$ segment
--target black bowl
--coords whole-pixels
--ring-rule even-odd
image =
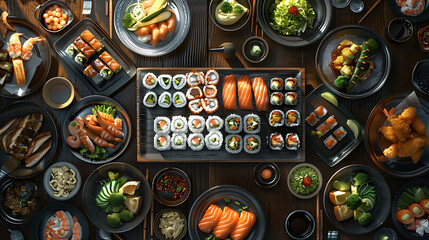
[[[248,9],[248,12],[241,17],[237,22],[231,25],[227,26],[220,24],[217,20],[215,15],[216,13],[216,7],[223,1],[221,0],[211,0],[210,2],[209,9],[209,13],[211,21],[219,28],[222,30],[227,31],[235,31],[240,29],[245,25],[246,25],[250,18],[252,13],[252,8],[249,0],[237,0],[237,2],[241,4]]]
[[[56,1],[48,1],[40,5],[38,5],[34,11],[34,15],[35,19],[39,21],[40,26],[46,31],[52,33],[56,33],[60,32],[69,26],[73,21],[74,17],[72,12],[69,8],[64,2]],[[48,29],[46,22],[44,20],[43,15],[47,9],[56,4],[63,12],[68,16],[68,20],[66,24],[60,29],[56,30],[52,30]]]
[[[350,234],[365,234],[375,230],[377,228],[384,223],[390,212],[391,196],[389,186],[383,177],[376,171],[368,166],[360,165],[350,165],[341,169],[334,173],[327,183],[324,192],[323,203],[326,214],[333,225],[340,231]],[[372,217],[370,224],[366,226],[362,226],[352,218],[341,222],[337,221],[333,210],[334,206],[329,199],[329,193],[334,189],[332,184],[336,180],[344,180],[358,172],[363,172],[369,175],[370,180],[373,186],[376,188],[377,194],[376,202],[374,207],[371,211]]]
[[[157,173],[153,179],[152,184],[153,194],[156,199],[162,204],[166,206],[171,206],[169,207],[177,206],[181,204],[186,201],[190,194],[191,190],[191,182],[189,178],[185,172],[180,169],[176,168],[165,168]],[[174,177],[181,177],[185,180],[187,187],[186,191],[184,192],[183,196],[177,199],[174,199],[174,195],[171,193],[167,193],[162,191],[158,191],[157,189],[157,185],[161,178],[167,173]]]
[[[415,87],[423,93],[429,95],[429,76],[427,71],[429,68],[429,59],[418,61],[413,70],[412,77],[412,82]]]
[[[316,15],[314,20],[312,29],[308,29],[300,36],[296,36],[292,35],[288,36],[283,35],[278,32],[270,27],[269,23],[272,22],[270,9],[275,0],[257,0],[257,4],[256,8],[257,16],[259,23],[264,31],[270,38],[276,42],[285,46],[294,47],[301,47],[309,45],[319,40],[328,32],[332,19],[332,17],[334,14],[332,7],[331,0],[308,0],[308,3],[312,6],[314,10]]]
[[[162,240],[180,240],[186,235],[187,231],[187,223],[185,215],[180,211],[176,209],[163,209],[157,214],[154,220],[154,231],[157,237]],[[160,222],[160,219],[163,213],[168,212],[177,212],[180,216],[182,218],[185,220],[184,225],[184,227],[181,233],[175,238],[166,238],[162,233],[160,228],[158,227]]]
[[[82,203],[87,216],[96,226],[108,232],[117,233],[126,232],[140,224],[146,216],[149,210],[151,203],[151,189],[147,180],[138,169],[128,164],[119,162],[106,164],[96,169],[88,178],[82,191]],[[120,175],[126,175],[135,180],[140,181],[139,191],[142,198],[142,206],[140,210],[130,222],[124,222],[119,228],[112,228],[107,223],[107,214],[97,207],[94,200],[102,187],[101,180],[108,178],[108,172],[110,171],[119,172]]]

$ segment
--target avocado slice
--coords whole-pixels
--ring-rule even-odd
[[[349,191],[351,189],[351,185],[348,183],[343,181],[335,180],[333,183],[333,187],[338,190],[343,191]]]
[[[136,31],[138,28],[151,25],[152,24],[153,24],[164,21],[170,18],[172,14],[170,11],[166,10],[164,10],[158,15],[151,19],[151,20],[143,22],[138,22],[131,27],[129,28],[127,28],[127,30],[132,31]]]

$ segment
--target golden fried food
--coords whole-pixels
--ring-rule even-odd
[[[413,107],[408,107],[397,117],[402,120],[407,124],[411,124],[416,118],[416,109]]]
[[[426,133],[426,127],[422,120],[420,118],[416,117],[414,121],[411,124],[411,128],[419,134],[421,135],[425,135]]]
[[[391,126],[384,126],[380,128],[379,131],[382,132],[383,136],[388,140],[393,143],[397,143],[399,141],[397,136],[395,132]]]
[[[421,156],[422,156],[424,152],[424,148],[420,148],[420,149],[415,152],[415,153],[411,155],[412,162],[415,164],[417,164],[421,158]]]
[[[409,157],[411,156],[424,146],[425,141],[421,138],[413,138],[406,141],[402,141],[398,142],[398,146],[399,150],[398,153],[399,157]]]
[[[388,148],[383,151],[383,154],[388,158],[393,159],[391,158],[396,158],[398,155],[399,147],[398,149],[398,144],[395,143],[393,144]]]
[[[410,137],[411,133],[411,131],[410,124],[407,123],[403,120],[398,117],[392,117],[395,115],[388,117],[388,120],[392,127],[399,141],[405,141]]]

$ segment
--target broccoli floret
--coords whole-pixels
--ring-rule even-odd
[[[363,198],[362,201],[362,205],[364,210],[371,210],[374,206],[374,201],[373,203],[372,199],[368,198]]]
[[[112,213],[114,214],[109,214],[107,217],[107,222],[110,227],[115,228],[116,228],[122,225],[122,224],[119,213]]]
[[[351,210],[355,210],[362,205],[362,201],[358,194],[351,194],[351,195],[347,197],[346,202],[347,207],[351,209]]]
[[[135,24],[136,22],[136,21],[133,16],[132,13],[128,13],[126,14],[125,14],[122,20],[122,24],[125,28],[129,28]]]
[[[371,54],[375,54],[379,48],[380,45],[379,44],[376,40],[371,38],[372,39],[369,39],[366,41],[367,43]]]
[[[238,4],[236,4],[233,9],[232,12],[233,13],[237,15],[242,13],[244,11],[243,7]]]
[[[126,222],[130,221],[134,218],[134,214],[130,211],[127,209],[123,208],[121,212],[119,213],[121,220]]]
[[[121,208],[119,211],[123,209],[121,207],[124,205],[125,200],[125,196],[123,194],[119,193],[112,193],[109,197],[109,202],[111,206],[112,210],[113,208],[117,209]]]
[[[119,177],[119,173],[115,173],[110,171],[108,172],[108,176],[110,180],[110,181],[114,181],[115,180]]]
[[[369,177],[366,173],[360,172],[358,173],[357,173],[353,179],[354,181],[354,185],[356,186],[360,186],[364,185],[368,183]]]
[[[226,1],[223,1],[223,2],[220,9],[221,9],[222,12],[227,13],[231,12],[233,9],[233,7],[230,2]]]
[[[339,89],[343,89],[347,87],[349,82],[349,79],[346,77],[344,76],[340,76],[335,80],[334,85]]]
[[[367,212],[362,212],[361,216],[358,219],[359,224],[362,225],[368,225],[370,222],[372,218],[372,217],[371,213]]]

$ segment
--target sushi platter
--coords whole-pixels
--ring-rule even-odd
[[[169,69],[139,68],[137,72],[137,100],[138,122],[137,126],[138,152],[137,160],[141,162],[186,161],[200,162],[205,161],[226,162],[249,161],[274,161],[303,162],[305,158],[304,154],[305,140],[303,119],[300,114],[304,112],[304,101],[305,70],[301,68],[259,69],[189,69],[181,68]],[[257,86],[266,86],[264,94],[258,94]],[[198,84],[206,79],[207,84]]]

